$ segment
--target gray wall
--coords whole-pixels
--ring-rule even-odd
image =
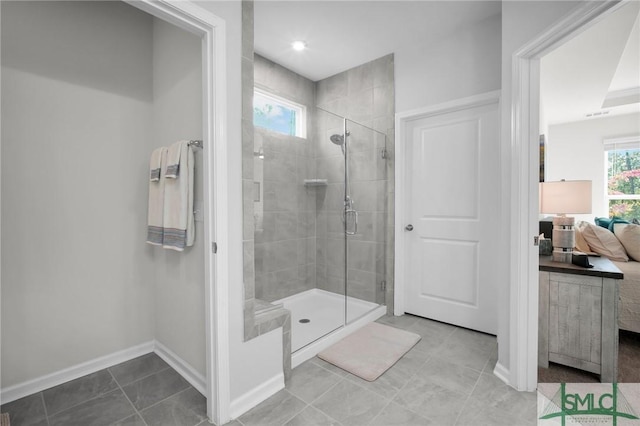
[[[315,83],[258,55],[254,56],[254,71],[255,85],[307,107],[307,139],[280,134],[256,127],[254,131],[254,152],[264,152],[264,160],[254,156],[254,180],[262,186],[262,201],[254,203],[255,224],[256,298],[268,301],[274,301],[315,287],[315,260],[316,190],[304,186],[304,179],[314,178],[313,133],[315,105]]]
[[[391,292],[393,272],[393,176],[394,98],[394,55],[388,55],[317,82],[317,106],[354,121],[346,124],[351,134],[348,138],[351,194],[359,215],[358,235],[347,237],[347,295],[377,303],[385,303],[385,295],[380,284],[385,278]],[[319,110],[316,146],[316,159],[318,176],[330,179],[325,195],[318,196],[317,257],[317,288],[344,294],[344,226],[342,220],[344,189],[344,162],[340,148],[329,141],[330,134],[342,132],[340,119]],[[390,158],[386,160],[381,157],[382,148],[389,150]],[[388,304],[392,306],[392,298],[387,298]]]
[[[500,89],[501,33],[501,18],[499,14],[474,24],[447,34],[437,40],[427,40],[401,48],[395,54],[396,69],[397,111],[403,112],[491,91]]]
[[[2,357],[2,387],[10,386],[154,339],[154,289],[151,260],[146,243],[147,175],[152,120],[152,22],[149,16],[121,2],[2,2]]]
[[[10,386],[155,339],[159,341],[204,375],[205,371],[202,221],[196,222],[196,244],[181,254],[145,245],[146,234],[148,157],[152,149],[181,139],[202,137],[200,40],[121,2],[2,2],[2,250],[2,387]],[[196,153],[196,205],[202,198],[201,154]]]
[[[174,352],[203,375],[206,371],[205,366],[204,262],[203,249],[203,223],[200,216],[196,216],[195,227],[196,232],[194,245],[181,253],[156,247],[149,247],[154,263],[155,299],[155,338]],[[159,146],[167,146],[180,139],[202,139],[202,97],[201,42],[199,38],[159,19],[153,19],[153,132],[152,149]],[[194,189],[194,208],[202,210],[203,184],[202,168],[203,151],[195,149]]]

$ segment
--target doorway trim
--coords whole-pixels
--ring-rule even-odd
[[[508,109],[509,124],[508,140],[502,140],[503,149],[508,151],[510,169],[505,171],[511,184],[503,186],[503,198],[510,209],[509,262],[509,345],[509,384],[520,391],[534,391],[537,387],[538,307],[538,247],[533,245],[533,237],[537,235],[538,207],[539,156],[538,152],[540,92],[540,58],[579,34],[597,21],[626,3],[618,1],[583,2],[567,15],[524,45],[513,54],[511,64],[512,75],[510,103]]]
[[[224,424],[230,420],[229,288],[229,244],[230,240],[229,225],[228,159],[229,155],[226,134],[226,105],[227,101],[226,86],[226,22],[212,13],[188,1],[172,0],[122,0],[128,4],[200,37],[202,42],[203,132],[203,169],[204,183],[203,187],[204,241],[206,360],[206,383],[207,415],[215,424]],[[213,251],[217,245],[217,254]]]

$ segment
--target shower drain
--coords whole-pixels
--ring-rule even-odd
[[[310,319],[309,319],[303,318],[305,319],[301,319],[300,318],[299,323],[309,323],[310,321]]]

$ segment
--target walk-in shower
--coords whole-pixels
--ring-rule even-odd
[[[363,321],[369,321],[385,312],[385,252],[387,212],[386,206],[387,182],[385,158],[386,138],[384,134],[369,127],[319,108],[314,108],[314,127],[306,141],[290,139],[291,145],[283,144],[283,138],[257,128],[255,149],[265,153],[255,168],[263,173],[262,216],[255,221],[263,228],[256,231],[256,298],[283,305],[292,313],[292,339],[293,365],[297,365],[296,356],[301,354],[302,361],[317,352],[318,340],[328,335],[334,337]]]

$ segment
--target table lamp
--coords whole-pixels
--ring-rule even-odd
[[[557,214],[553,218],[552,242],[553,248],[552,258],[554,262],[572,263],[572,256],[575,243],[574,217],[567,217],[566,214],[587,214],[592,212],[592,182],[588,180],[568,181],[563,180],[555,182],[544,182],[540,184],[540,212],[546,214]]]

